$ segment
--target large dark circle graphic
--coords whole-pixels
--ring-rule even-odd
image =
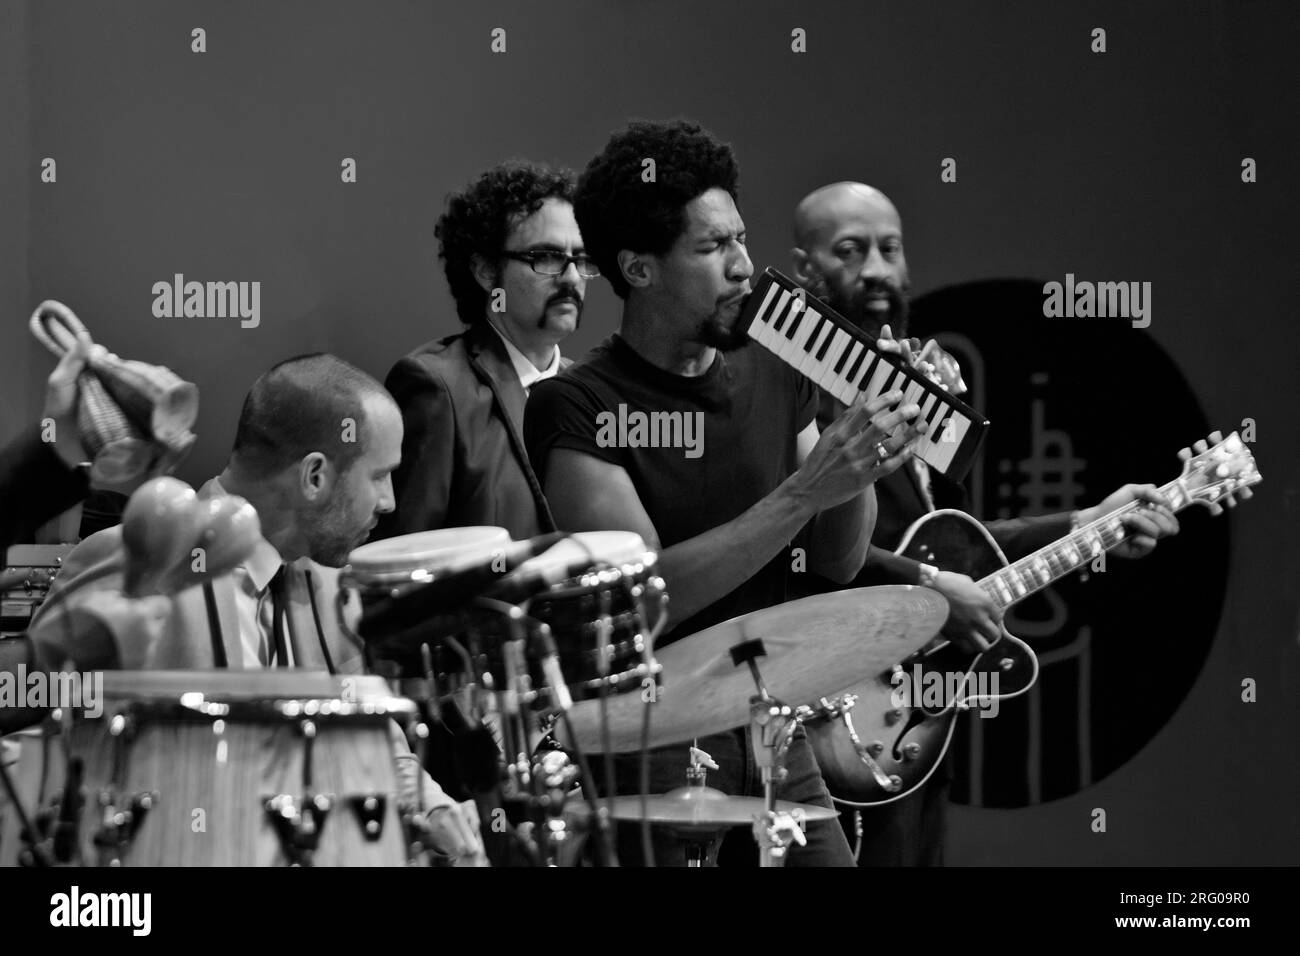
[[[1004,702],[996,718],[961,716],[953,746],[953,800],[967,805],[1013,808],[1069,797],[1115,772],[1150,742],[1182,704],[1202,668],[1217,629],[1226,587],[1229,537],[1227,521],[1196,505],[1180,513],[1181,534],[1166,540],[1148,558],[1129,562],[1109,556],[1103,572],[1069,578],[1014,608],[1007,626],[1036,650],[1043,666],[1032,694]],[[946,287],[918,298],[913,306],[911,335],[935,336],[960,359],[971,392],[966,399],[992,421],[990,433],[968,479],[974,514],[984,519],[1056,512],[1094,505],[1126,482],[1167,484],[1182,472],[1176,452],[1218,428],[1226,434],[1240,428],[1240,421],[1207,421],[1191,385],[1149,332],[1122,318],[1046,318],[1042,280],[989,280]]]

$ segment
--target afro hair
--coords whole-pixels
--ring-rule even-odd
[[[668,252],[686,227],[685,206],[706,191],[720,187],[738,201],[738,168],[730,145],[721,143],[698,124],[683,119],[666,122],[634,121],[613,136],[580,176],[574,201],[575,215],[587,249],[620,297],[625,299],[630,291],[618,265],[617,256],[624,249],[657,256]],[[654,175],[648,182],[644,175],[652,158]]]

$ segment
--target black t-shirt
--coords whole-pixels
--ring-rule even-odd
[[[797,468],[797,436],[815,417],[818,397],[812,383],[765,350],[752,344],[727,354],[719,352],[705,375],[683,377],[651,365],[616,333],[564,373],[534,385],[525,413],[524,436],[531,463],[545,488],[549,452],[557,448],[576,450],[625,468],[665,548],[702,534],[737,517],[775,489]],[[786,601],[792,555],[784,549],[746,583],[686,621],[675,621],[660,645],[738,615]]]

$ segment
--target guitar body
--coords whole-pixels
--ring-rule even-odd
[[[980,654],[971,654],[940,638],[887,673],[823,699],[822,705],[802,709],[804,725],[831,795],[838,803],[861,807],[893,802],[913,792],[934,772],[947,750],[959,712],[967,706],[978,708],[994,698],[1006,699],[1026,692],[1036,680],[1039,662],[1031,649],[1004,629],[1002,639]],[[983,525],[962,511],[940,510],[923,516],[909,528],[895,553],[949,571],[965,574],[977,582],[1007,565],[1006,558]],[[868,758],[889,781],[888,787],[869,764]]]
[[[980,654],[968,654],[940,638],[879,677],[797,709],[833,799],[842,804],[863,807],[892,802],[914,791],[934,772],[948,748],[959,711],[1025,693],[1038,677],[1038,661],[1030,648],[1003,629],[1001,639]],[[984,526],[963,512],[946,510],[926,514],[908,529],[896,553],[974,579],[1003,611],[1121,543],[1128,535],[1122,515],[1142,506],[1131,501],[1010,565]],[[1160,488],[1176,513],[1196,503],[1215,513],[1252,494],[1251,487],[1262,480],[1251,454],[1236,432],[1225,438],[1217,431],[1192,446],[1178,452],[1183,464],[1181,476]]]

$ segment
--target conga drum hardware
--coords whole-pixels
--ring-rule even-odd
[[[304,742],[302,769],[303,796],[296,800],[291,794],[283,793],[263,799],[265,810],[275,829],[283,853],[290,866],[310,866],[334,802],[333,795],[314,793],[312,770],[313,749],[317,731],[315,721],[305,718],[298,726]],[[306,701],[301,709],[305,711],[307,703],[320,705],[318,701]],[[317,705],[312,713],[320,711]]]
[[[126,806],[122,805],[118,794],[110,790],[101,790],[98,795],[98,803],[100,810],[100,823],[93,837],[93,842],[98,851],[98,866],[120,866],[124,855],[128,851],[145,819],[146,814],[153,808],[159,797],[157,791],[132,794]]]
[[[371,842],[379,840],[382,836],[387,800],[384,794],[373,793],[369,794],[357,794],[347,797],[349,803],[366,839]]]

